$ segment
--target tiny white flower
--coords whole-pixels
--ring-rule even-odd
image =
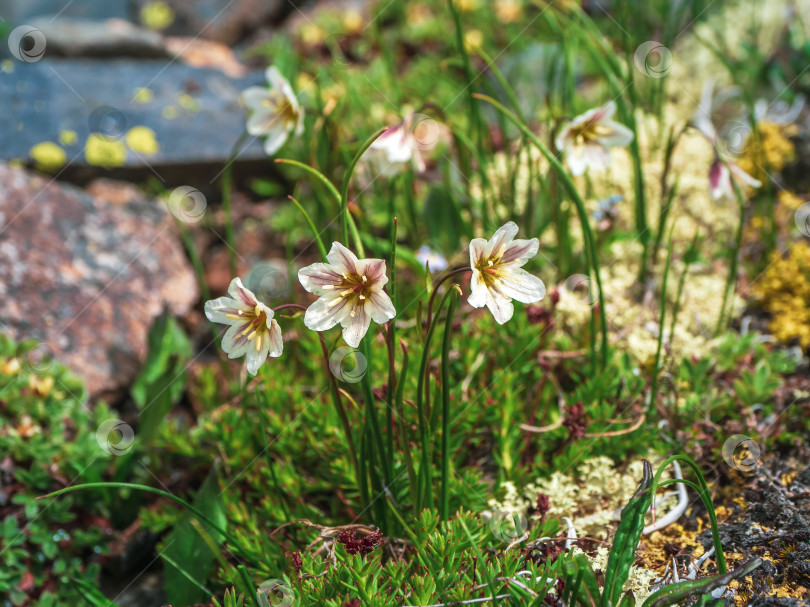
[[[396,313],[392,301],[383,288],[388,281],[385,261],[380,259],[358,259],[349,249],[334,241],[327,257],[328,263],[316,263],[301,269],[298,274],[300,282],[305,289],[320,298],[306,309],[304,324],[314,331],[325,331],[339,324],[343,327],[343,338],[349,346],[358,347],[369,327],[371,319],[380,325],[395,317]]]
[[[709,179],[710,191],[712,199],[717,200],[725,197],[732,198],[736,195],[733,183],[734,181],[740,186],[747,185],[751,187],[758,188],[761,186],[761,182],[748,174],[734,162],[729,160],[724,164],[719,157],[716,157],[710,167],[709,174]]]
[[[546,294],[545,286],[541,280],[522,269],[526,262],[537,254],[539,247],[538,239],[514,239],[518,232],[518,226],[510,221],[496,231],[491,239],[475,238],[470,243],[470,262],[472,270],[471,294],[467,301],[475,308],[487,306],[499,324],[503,324],[512,317],[514,310],[512,299],[528,304],[540,301]]]
[[[251,87],[242,92],[242,99],[250,113],[246,125],[246,130],[250,135],[266,137],[264,144],[264,150],[267,155],[272,155],[280,149],[293,131],[298,136],[303,130],[304,113],[290,84],[275,67],[271,66],[266,71],[266,78],[271,87],[257,86]]]
[[[248,373],[255,375],[268,356],[278,357],[282,354],[283,342],[279,324],[274,318],[274,311],[261,303],[251,291],[243,286],[241,279],[237,277],[231,281],[228,291],[230,297],[222,297],[206,302],[204,307],[207,318],[212,322],[230,325],[222,340],[222,348],[232,360],[245,355]]]
[[[430,269],[434,271],[442,271],[448,267],[448,263],[445,257],[429,248],[427,245],[422,245],[416,254],[417,259],[421,262],[423,266],[427,264]]]
[[[572,174],[576,176],[582,175],[588,168],[603,172],[610,164],[609,147],[627,146],[633,139],[633,132],[623,125],[611,120],[616,110],[615,102],[611,101],[603,106],[592,109],[574,119],[562,128],[555,141],[558,150],[565,153],[565,160]]]
[[[363,154],[362,161],[371,168],[374,173],[386,177],[390,177],[405,171],[410,163],[416,172],[424,172],[426,168],[421,149],[412,132],[414,126],[410,117],[406,117],[405,121],[390,127],[375,140]]]

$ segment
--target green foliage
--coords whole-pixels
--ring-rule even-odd
[[[81,588],[95,586],[99,573],[98,555],[103,553],[108,537],[96,517],[107,515],[104,494],[90,493],[49,504],[37,501],[36,497],[66,484],[100,480],[110,463],[111,457],[97,442],[96,429],[102,421],[114,417],[102,402],[93,413],[85,406],[86,395],[82,383],[56,362],[38,355],[45,348],[33,342],[15,343],[0,334],[0,504],[6,514],[0,522],[0,594],[13,606],[81,604]],[[46,582],[51,589],[42,589]]]

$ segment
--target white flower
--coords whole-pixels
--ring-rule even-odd
[[[413,120],[409,115],[403,122],[389,128],[376,139],[364,153],[362,159],[365,164],[371,167],[373,172],[386,177],[390,177],[404,171],[411,163],[416,172],[424,172],[426,167],[422,154],[422,147],[413,132],[414,127]]]
[[[514,310],[512,298],[524,303],[534,303],[539,301],[545,296],[546,290],[543,281],[520,268],[531,258],[538,254],[539,242],[537,238],[528,240],[514,239],[519,227],[513,222],[509,222],[497,230],[489,241],[482,238],[473,239],[470,243],[470,262],[472,270],[471,294],[467,301],[475,308],[487,306],[499,324],[503,324],[512,317]]]
[[[299,281],[306,290],[316,295],[320,298],[305,311],[304,324],[314,331],[325,331],[340,323],[343,328],[343,338],[349,346],[358,347],[368,328],[371,320],[381,324],[395,317],[396,313],[392,301],[383,288],[388,281],[385,261],[380,259],[358,259],[349,249],[334,241],[327,257],[328,263],[315,263],[298,271]]]
[[[445,257],[429,248],[427,245],[422,245],[416,254],[416,258],[424,265],[427,264],[430,269],[434,271],[442,271],[448,267],[448,263]]]
[[[209,321],[231,325],[224,335],[222,342],[223,349],[232,360],[245,355],[248,373],[255,375],[268,356],[278,357],[282,354],[283,346],[282,334],[278,323],[273,317],[275,312],[257,300],[252,292],[244,286],[238,277],[231,281],[228,292],[231,297],[223,297],[205,302],[204,310]]]
[[[727,159],[725,165],[720,158],[720,157],[716,157],[710,167],[709,174],[709,179],[710,191],[712,199],[717,200],[725,197],[734,198],[736,194],[732,180],[740,186],[747,185],[756,188],[761,187],[761,182],[748,174],[735,163]]]
[[[299,103],[290,84],[275,67],[271,66],[266,71],[266,78],[271,87],[257,86],[251,87],[242,92],[242,99],[250,113],[246,125],[246,130],[251,136],[265,136],[264,150],[267,155],[272,155],[282,147],[292,131],[297,135],[303,131],[304,112]]]
[[[590,110],[575,118],[562,129],[554,142],[558,150],[565,153],[566,162],[572,174],[576,176],[582,175],[588,168],[602,172],[610,165],[609,148],[629,145],[633,138],[633,133],[626,127],[611,120],[616,110],[615,102],[611,101],[603,106]]]

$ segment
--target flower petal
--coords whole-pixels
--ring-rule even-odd
[[[504,272],[501,276],[501,281],[498,285],[498,292],[505,296],[526,304],[535,303],[543,299],[546,293],[546,289],[544,284],[540,279],[520,268],[515,268]]]
[[[514,310],[514,306],[508,298],[492,290],[486,290],[486,305],[492,314],[498,324],[503,324],[513,317]]]
[[[535,256],[539,249],[539,241],[536,237],[532,239],[518,239],[514,240],[508,244],[500,262],[501,265],[512,264],[518,267],[524,265],[527,261]]]
[[[486,253],[487,241],[482,238],[475,238],[470,241],[469,250],[470,248],[470,264],[472,268],[476,268],[484,257]]]
[[[238,358],[246,354],[247,350],[251,347],[251,343],[247,338],[245,331],[250,325],[246,324],[234,325],[230,326],[223,337],[222,342],[222,347],[230,359]]]
[[[373,292],[365,304],[366,311],[377,324],[382,324],[395,317],[396,313],[393,303],[388,294],[383,291]]]
[[[619,147],[629,145],[634,138],[633,133],[629,128],[617,122],[609,121],[602,125],[610,130],[610,133],[598,137],[599,143],[606,147]]]
[[[342,299],[337,303],[332,306],[330,301],[324,298],[320,298],[308,307],[305,313],[304,320],[305,325],[310,329],[316,331],[324,331],[333,327],[341,321],[349,312],[349,308],[346,304],[347,299]]]
[[[267,339],[269,344],[268,351],[268,355],[271,357],[280,357],[283,351],[283,341],[281,329],[279,323],[273,319],[268,322],[268,328]]]
[[[381,259],[370,258],[357,261],[357,271],[365,276],[373,291],[380,291],[388,281],[386,274],[386,262]]]
[[[509,221],[498,229],[493,236],[486,244],[484,259],[489,258],[494,255],[497,255],[502,247],[505,249],[518,233],[519,229],[515,222]]]
[[[570,171],[573,176],[580,176],[584,174],[588,167],[588,165],[586,153],[587,145],[572,145],[567,148],[565,159],[567,165]]]
[[[359,259],[351,251],[338,242],[333,242],[330,251],[327,255],[327,259],[335,271],[342,274],[353,274],[357,273],[356,265]]]
[[[261,86],[253,86],[242,91],[241,98],[245,106],[251,111],[257,111],[262,109],[266,100],[271,98],[271,93],[268,88]]]
[[[367,314],[364,306],[356,306],[353,310],[355,315],[345,314],[341,323],[343,327],[343,337],[345,342],[349,345],[355,348],[359,346],[360,342],[368,330],[370,323],[371,317]]]
[[[480,308],[486,305],[487,291],[488,291],[487,287],[482,278],[480,271],[474,268],[472,274],[470,285],[471,293],[468,299],[468,303],[475,308]]]
[[[253,292],[246,288],[239,277],[233,279],[229,285],[228,292],[233,299],[240,301],[251,310],[255,308],[258,302],[258,301]]]
[[[299,270],[298,275],[299,281],[306,291],[313,293],[319,296],[324,296],[329,297],[335,294],[335,289],[342,286],[344,278],[340,273],[336,272],[332,265],[325,263],[315,263]]]
[[[738,178],[743,181],[747,185],[752,187],[757,188],[761,187],[761,182],[747,173],[734,162],[729,162],[728,165],[731,172],[734,177]]]
[[[279,127],[274,127],[266,133],[267,136],[263,145],[263,149],[266,155],[271,156],[275,154],[284,144],[288,137],[289,131],[284,125]]]
[[[213,300],[206,301],[204,307],[205,314],[209,321],[219,323],[232,325],[233,324],[242,324],[243,320],[236,320],[232,318],[228,318],[228,315],[237,315],[247,308],[243,303],[229,297],[221,297]]]

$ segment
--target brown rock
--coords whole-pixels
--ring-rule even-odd
[[[174,314],[184,315],[198,299],[198,289],[193,272],[178,241],[174,221],[162,204],[142,197],[133,187],[106,182],[90,188],[95,197],[76,188],[0,163],[0,301],[0,330],[17,339],[34,338],[86,381],[91,397],[113,397],[132,382],[146,353],[148,331],[154,318],[166,307]]]

